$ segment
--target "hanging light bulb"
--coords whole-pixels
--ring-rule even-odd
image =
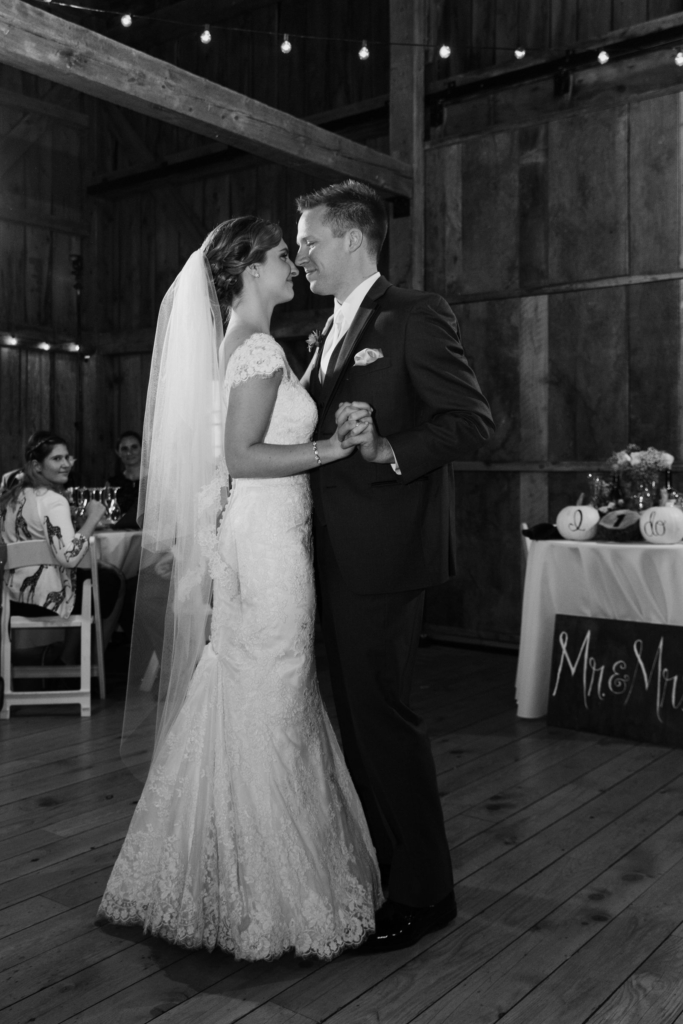
[[[6,339],[6,344],[13,347],[18,345],[18,339],[14,336],[8,336]]]
[[[606,64],[610,59],[609,54],[605,49],[599,52],[597,59],[599,63],[602,65]]]
[[[121,16],[121,23],[123,27],[128,28],[132,25],[132,16],[129,14],[125,14]]]
[[[209,25],[205,25],[204,31],[200,34],[200,39],[203,44],[209,44],[212,38],[210,30]]]
[[[358,53],[359,58],[362,60],[366,60],[370,57],[370,52],[367,45],[367,40],[363,40],[362,45]]]
[[[284,54],[289,54],[292,50],[292,45],[289,39],[289,34],[284,34],[283,40],[280,46],[281,52]]]
[[[40,342],[38,346],[41,350],[46,351],[50,351],[51,347],[50,343],[44,342]]]
[[[675,56],[674,59],[675,64],[679,67],[683,67],[683,51],[678,51]]]
[[[449,58],[451,54],[451,48],[446,43],[440,47],[439,52],[439,57],[443,59]]]
[[[526,54],[525,48],[521,46],[517,46],[514,51],[514,55],[516,59],[520,60],[524,58]]]

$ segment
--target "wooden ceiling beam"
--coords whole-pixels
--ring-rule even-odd
[[[364,180],[390,196],[411,196],[413,188],[412,167],[407,163],[333,133],[202,78],[18,0],[4,0],[0,7],[0,61],[75,89],[279,163],[333,180],[349,176]]]
[[[209,142],[153,160],[141,160],[137,165],[109,172],[90,182],[88,188],[89,195],[105,196],[154,187],[158,181],[169,178],[176,180],[189,180],[209,174],[218,174],[257,165],[255,158],[234,148],[227,148],[222,144]],[[326,111],[304,118],[311,123],[321,125],[329,124],[331,130],[357,138],[361,132],[374,136],[380,135],[387,130],[389,97],[384,94],[371,99]]]

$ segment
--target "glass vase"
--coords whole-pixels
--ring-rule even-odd
[[[660,504],[661,492],[663,481],[662,473],[658,470],[637,471],[631,468],[622,472],[620,482],[626,508],[641,512],[647,509]]]

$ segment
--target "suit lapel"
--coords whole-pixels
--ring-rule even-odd
[[[327,375],[321,389],[322,419],[330,403],[347,367],[363,336],[377,308],[379,300],[391,285],[384,277],[380,277],[373,285],[363,300],[359,309],[347,333],[342,342],[333,373]]]

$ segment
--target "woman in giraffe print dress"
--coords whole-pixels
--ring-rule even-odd
[[[30,438],[25,451],[25,463],[22,480],[0,496],[0,535],[6,543],[29,540],[47,540],[59,565],[41,565],[29,566],[5,572],[14,612],[21,614],[43,614],[47,611],[65,618],[71,615],[77,603],[77,567],[87,549],[87,538],[91,536],[106,510],[100,502],[91,501],[86,508],[86,519],[77,533],[73,527],[68,500],[64,492],[73,461],[65,441],[54,433],[39,431]]]

